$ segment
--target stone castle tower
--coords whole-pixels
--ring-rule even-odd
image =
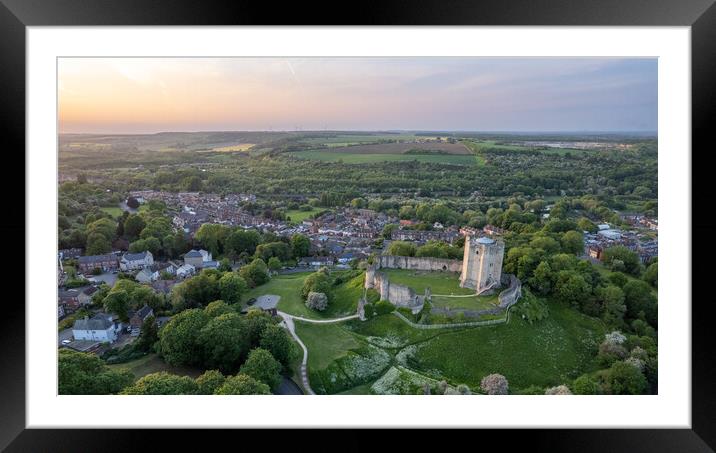
[[[504,243],[487,237],[475,237],[470,235],[466,235],[464,249],[464,254],[460,279],[460,286],[475,289],[478,294],[489,289],[501,287],[501,276],[504,251]]]

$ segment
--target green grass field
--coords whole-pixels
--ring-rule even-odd
[[[294,210],[290,210],[286,211],[286,215],[294,222],[301,222],[309,217],[314,214],[320,211],[320,210],[314,208],[310,211]]]
[[[419,154],[365,154],[337,153],[329,151],[302,151],[286,153],[293,157],[303,159],[317,160],[325,162],[342,162],[348,164],[362,164],[386,162],[397,162],[414,161],[466,166],[482,164],[484,162],[481,157],[468,155],[452,155],[448,154],[434,155],[427,154],[423,155]]]
[[[101,207],[100,210],[110,215],[114,218],[117,218],[121,216],[123,211],[120,207]]]
[[[313,272],[303,272],[299,273],[275,276],[267,283],[251,290],[241,299],[244,306],[249,299],[269,294],[281,296],[277,308],[286,313],[311,319],[325,319],[339,317],[354,314],[356,310],[357,302],[362,293],[363,276],[361,275],[333,288],[328,308],[324,311],[320,312],[307,308],[301,296],[301,291],[305,278]],[[341,271],[335,274],[340,275]]]
[[[125,363],[108,365],[109,368],[117,370],[125,370],[130,371],[137,379],[151,373],[165,371],[172,374],[187,376],[195,378],[202,374],[202,370],[188,367],[178,367],[172,366],[163,361],[157,354],[152,353],[142,357]]]
[[[450,382],[478,386],[485,374],[498,373],[505,375],[512,389],[524,388],[531,385],[550,386],[566,383],[582,374],[597,369],[594,359],[598,345],[603,337],[605,328],[600,320],[588,317],[574,310],[555,303],[549,303],[550,316],[542,322],[532,325],[517,317],[512,317],[509,323],[490,327],[471,328],[443,334],[429,341],[419,349],[415,357],[418,370],[438,369]]]
[[[423,294],[426,288],[430,286],[432,294],[437,295],[468,295],[476,293],[474,289],[459,287],[459,273],[434,271],[432,272],[408,270],[404,269],[381,269],[381,272],[387,275],[391,283],[401,284],[412,288],[418,294]]]
[[[431,302],[434,307],[454,309],[481,310],[490,309],[496,307],[498,304],[498,294],[493,295],[466,297],[454,297],[456,298],[447,297],[433,296]]]

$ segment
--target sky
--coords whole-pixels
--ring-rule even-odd
[[[332,130],[400,130],[565,132],[570,131],[650,131],[657,131],[657,58],[534,58],[424,57],[369,58],[365,57],[237,58],[61,58],[58,63],[59,125],[60,133],[149,133],[175,131]]]

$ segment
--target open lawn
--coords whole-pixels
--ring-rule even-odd
[[[474,289],[459,287],[459,274],[451,272],[429,271],[419,271],[403,269],[381,269],[380,271],[387,275],[391,283],[401,284],[412,288],[418,294],[424,294],[425,288],[430,287],[432,295],[468,295],[476,293]]]
[[[302,273],[286,274],[273,277],[269,282],[251,290],[242,298],[242,302],[245,306],[247,300],[268,294],[281,296],[277,309],[286,313],[311,319],[323,319],[339,317],[354,314],[356,310],[357,302],[362,293],[363,275],[356,277],[333,288],[328,308],[322,312],[312,310],[306,307],[301,295],[301,291],[305,278],[313,272],[300,272]],[[348,274],[338,271],[334,275]]]
[[[117,206],[113,207],[101,207],[100,210],[110,215],[114,218],[118,218],[122,215],[122,211],[123,212],[121,208]]]
[[[286,215],[294,222],[301,222],[309,217],[314,214],[321,211],[321,210],[314,208],[308,211],[298,210],[290,210],[286,211]]]
[[[165,362],[155,353],[151,353],[147,355],[125,363],[108,365],[109,368],[117,370],[129,370],[137,379],[151,373],[165,371],[172,374],[187,376],[195,378],[202,374],[203,370],[187,367],[177,367],[170,365]]]
[[[364,164],[386,162],[396,162],[413,161],[453,165],[461,165],[465,166],[482,164],[483,160],[473,155],[431,154],[389,154],[341,153],[330,151],[302,151],[286,153],[293,157],[303,159],[317,160],[325,162],[342,162],[348,164]]]
[[[419,370],[437,370],[452,383],[464,383],[472,387],[479,386],[481,378],[490,373],[504,374],[513,390],[527,387],[531,385],[552,386],[566,383],[582,374],[596,369],[595,358],[598,345],[603,338],[605,328],[600,320],[588,317],[570,308],[554,303],[549,303],[550,315],[546,320],[532,325],[517,317],[511,317],[509,323],[490,327],[471,328],[445,333],[425,343],[416,353],[414,363]]]
[[[454,309],[479,310],[491,309],[498,305],[498,294],[493,295],[466,297],[449,297],[433,296],[431,303],[435,307]]]

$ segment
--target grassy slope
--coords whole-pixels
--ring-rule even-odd
[[[157,354],[152,353],[142,357],[125,363],[119,364],[107,365],[112,369],[116,369],[129,370],[137,379],[148,374],[163,371],[178,375],[189,376],[196,379],[203,371],[194,368],[186,367],[178,367],[172,366],[164,362]]]
[[[513,316],[508,324],[491,327],[467,329],[442,335],[428,342],[416,355],[421,369],[439,369],[445,377],[456,383],[465,383],[471,386],[478,386],[481,378],[490,373],[499,373],[505,375],[513,388],[522,388],[532,385],[548,386],[562,384],[586,372],[595,369],[594,358],[598,344],[604,333],[604,326],[599,320],[585,316],[569,308],[550,302],[550,317],[544,321],[533,325]]]

